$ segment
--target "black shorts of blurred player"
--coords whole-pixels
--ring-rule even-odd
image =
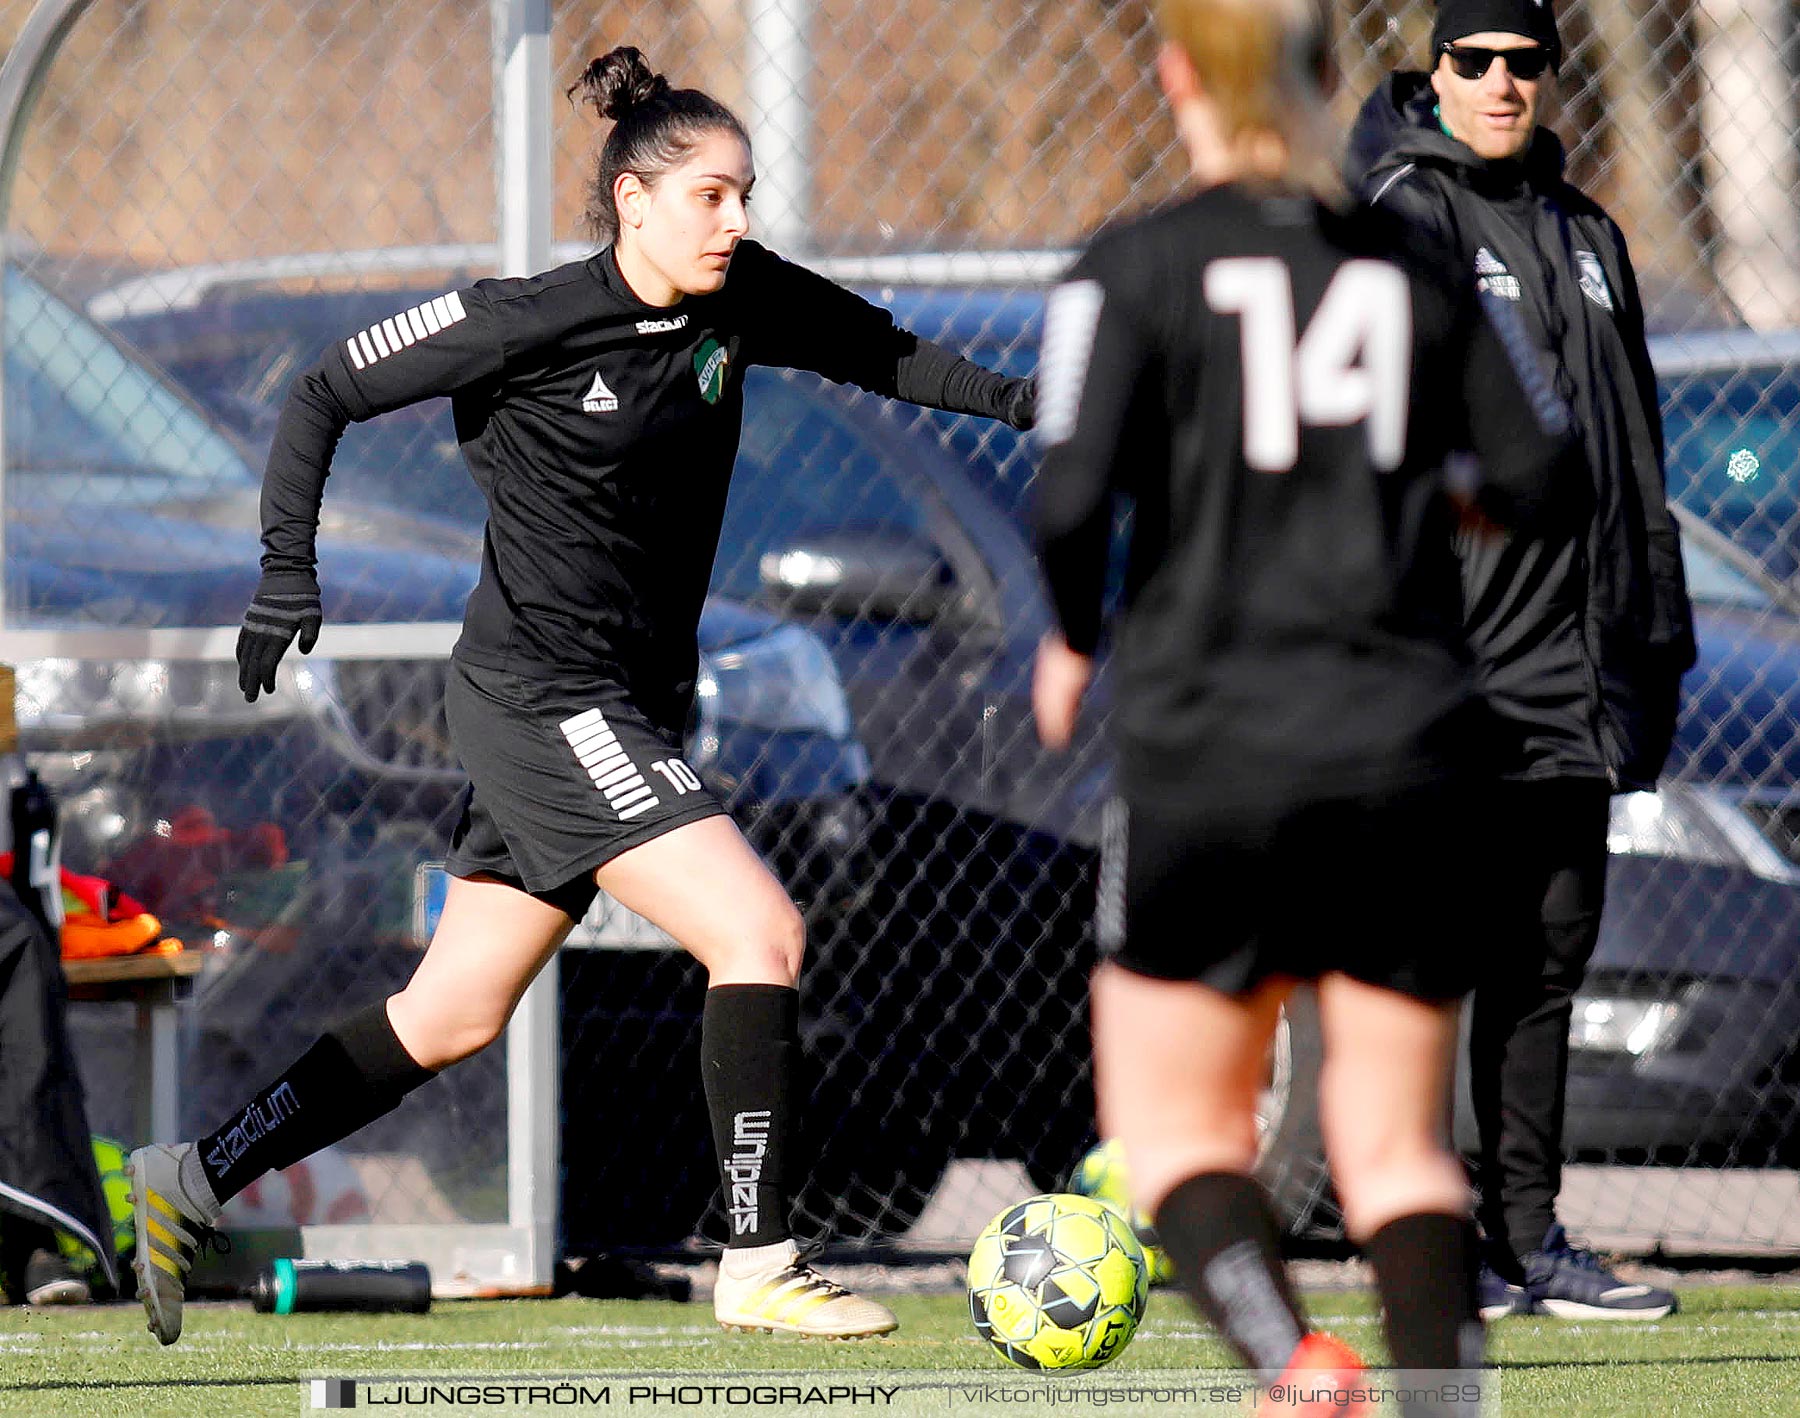
[[[1312,802],[1280,814],[1221,817],[1184,810],[1178,803],[1115,800],[1108,808],[1105,879],[1117,899],[1100,903],[1101,951],[1115,965],[1150,979],[1193,982],[1241,1000],[1272,979],[1313,982],[1332,972],[1431,1004],[1458,1000],[1473,987],[1477,964],[1471,951],[1455,949],[1446,929],[1468,898],[1462,890],[1474,813],[1468,788],[1442,782],[1384,796]]]
[[[1327,1336],[1308,1333],[1303,1309],[1279,1261],[1281,1242],[1275,1216],[1254,1177],[1259,1150],[1257,1115],[1283,1005],[1301,981],[1316,985],[1324,1061],[1316,1081],[1321,1132],[1348,1233],[1377,1268],[1390,1342],[1406,1367],[1450,1368],[1478,1364],[1482,1334],[1474,1310],[1468,1186],[1448,1141],[1449,1092],[1460,1000],[1474,978],[1474,953],[1456,924],[1469,909],[1465,793],[1440,783],[1371,800],[1323,800],[1259,820],[1205,820],[1164,805],[1112,805],[1103,860],[1099,926],[1102,955],[1092,987],[1096,1095],[1100,1133],[1124,1142],[1134,1202],[1156,1225],[1206,1310],[1243,1356],[1269,1380],[1309,1368],[1353,1373],[1356,1360]],[[1292,1089],[1313,1088],[1314,1079],[1293,1077]]]

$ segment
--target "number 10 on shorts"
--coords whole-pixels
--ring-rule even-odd
[[[678,796],[702,790],[702,784],[699,778],[685,762],[677,757],[654,761],[650,766],[652,771],[662,776],[670,785]]]

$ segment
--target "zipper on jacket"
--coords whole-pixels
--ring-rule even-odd
[[[1562,302],[1568,273],[1559,260],[1566,249],[1573,261],[1573,244],[1565,227],[1559,221],[1555,249],[1547,252],[1540,238],[1542,234],[1536,212],[1523,233],[1544,276],[1548,324],[1559,382],[1570,386],[1563,395],[1578,423],[1584,449],[1587,445],[1587,429],[1579,427],[1579,385],[1569,359],[1570,322]],[[1593,592],[1587,527],[1575,542],[1576,566],[1581,599],[1577,643],[1588,685],[1587,721],[1599,764],[1614,791],[1620,783],[1620,766],[1604,732],[1605,708],[1599,668],[1599,647],[1589,643]]]
[[[1590,561],[1584,537],[1577,545],[1577,572],[1582,595],[1577,643],[1588,685],[1588,725],[1600,764],[1611,787],[1616,791],[1620,783],[1619,765],[1604,733],[1604,701],[1598,666],[1599,656],[1595,647],[1589,645],[1590,623],[1589,611],[1592,598]]]

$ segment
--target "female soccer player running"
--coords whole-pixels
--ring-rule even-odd
[[[1335,183],[1323,117],[1326,27],[1315,0],[1161,0],[1159,73],[1200,189],[1180,204],[1101,234],[1052,298],[1042,354],[1040,549],[1060,628],[1041,645],[1033,696],[1043,741],[1063,747],[1093,670],[1115,493],[1136,508],[1117,642],[1113,725],[1120,785],[1103,855],[1099,926],[1105,958],[1092,985],[1101,1132],[1123,1140],[1136,1195],[1208,1318],[1262,1376],[1356,1372],[1355,1355],[1307,1326],[1279,1260],[1277,1219],[1256,1180],[1254,1106],[1281,1003],[1297,980],[1317,981],[1325,1048],[1319,1107],[1348,1230],[1375,1265],[1392,1356],[1405,1369],[1456,1369],[1481,1361],[1468,1188],[1443,1133],[1457,1003],[1472,981],[1455,925],[1471,908],[1471,822],[1462,775],[1474,723],[1460,615],[1448,473],[1479,464],[1485,482],[1468,511],[1501,522],[1544,512],[1554,481],[1586,478],[1568,467],[1568,416],[1503,312],[1483,313],[1470,274],[1414,253],[1414,238],[1379,213],[1348,209]],[[1330,1399],[1315,1407],[1272,1397],[1266,1412],[1350,1413]]]
[[[194,1142],[133,1153],[138,1276],[152,1331],[167,1345],[181,1333],[184,1280],[200,1233],[240,1189],[379,1118],[437,1072],[495,1041],[529,983],[601,889],[668,932],[708,968],[701,1062],[732,1227],[714,1299],[721,1325],[853,1338],[894,1329],[890,1311],[821,1277],[797,1256],[788,1223],[798,1091],[797,979],[803,950],[803,921],[781,887],[679,755],[697,675],[697,630],[740,436],[743,370],[752,363],[803,368],[897,399],[1031,426],[1035,387],[980,368],[896,327],[886,312],[746,240],[753,159],[741,122],[705,93],[673,89],[629,46],[594,60],[575,87],[614,125],[600,158],[589,214],[605,244],[596,256],[528,279],[482,280],[351,335],[297,382],[283,411],[263,485],[263,578],[245,617],[237,652],[246,698],[274,689],[277,663],[295,638],[309,651],[322,624],[314,545],[323,486],[336,442],[349,422],[449,394],[465,456],[490,505],[481,573],[453,659],[446,701],[452,740],[472,785],[449,852],[450,893],[427,953],[404,990],[339,1023],[216,1131]]]

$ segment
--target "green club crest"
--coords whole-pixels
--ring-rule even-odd
[[[708,337],[694,354],[693,361],[702,397],[708,404],[717,404],[724,392],[728,360],[727,351],[715,340]]]

